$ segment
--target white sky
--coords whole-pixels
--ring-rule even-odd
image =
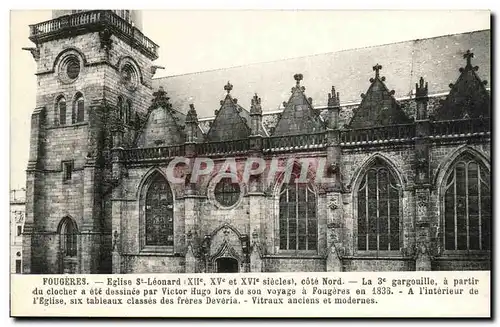
[[[143,32],[160,46],[160,57],[155,63],[167,69],[158,71],[156,77],[193,72],[335,51],[449,34],[459,33],[490,28],[490,13],[486,11],[278,11],[214,11],[149,11],[143,11]],[[11,70],[11,114],[10,119],[11,141],[11,189],[25,187],[25,173],[29,148],[30,116],[35,105],[36,80],[34,74],[36,67],[31,54],[20,48],[34,46],[28,39],[29,31],[28,25],[51,19],[51,11],[11,11],[11,38],[10,42]]]

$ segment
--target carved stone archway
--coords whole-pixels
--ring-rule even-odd
[[[208,247],[208,255],[206,258],[207,272],[212,273],[246,272],[248,267],[247,262],[248,237],[239,233],[235,228],[225,223],[221,228],[216,229],[210,238],[210,243]]]

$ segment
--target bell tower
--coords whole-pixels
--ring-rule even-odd
[[[116,184],[111,171],[111,150],[113,146],[113,136],[119,135],[123,146],[131,145],[146,114],[152,95],[152,79],[157,67],[152,64],[158,57],[158,46],[143,34],[141,13],[133,10],[54,10],[51,20],[29,26],[31,40],[35,46],[23,49],[30,51],[37,64],[37,82],[36,103],[31,120],[30,148],[27,176],[26,226],[24,230],[23,253],[23,273],[111,273],[111,193]]]

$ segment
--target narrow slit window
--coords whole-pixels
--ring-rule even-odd
[[[68,181],[72,179],[73,165],[73,161],[66,161],[62,163],[63,177],[63,181]]]

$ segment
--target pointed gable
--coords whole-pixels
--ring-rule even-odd
[[[166,92],[165,92],[161,86],[158,91],[153,94],[154,96],[153,102],[148,111],[148,115],[142,131],[137,140],[137,147],[147,147],[166,146],[182,144],[184,143],[185,137],[184,129],[185,115],[173,109]]]
[[[411,121],[394,98],[394,91],[389,91],[384,82],[386,77],[380,76],[381,65],[377,64],[372,68],[375,72],[375,78],[370,78],[371,84],[366,93],[361,95],[362,100],[359,106],[355,111],[349,124],[349,128],[369,128],[379,126],[383,126],[410,123]]]
[[[224,87],[224,89],[227,93],[225,99],[221,101],[221,108],[216,112],[216,116],[207,134],[206,141],[213,142],[245,139],[250,135],[249,118],[249,112],[237,104],[237,99],[233,98],[230,93],[233,87],[229,82]]]
[[[284,103],[285,108],[281,114],[274,131],[273,136],[279,136],[303,134],[318,132],[326,130],[324,122],[320,119],[319,111],[314,110],[311,104],[311,100],[305,97],[305,87],[300,85],[300,81],[304,78],[302,74],[295,74],[294,77],[296,84],[291,90],[292,94],[288,102]]]
[[[473,67],[471,63],[474,54],[467,50],[463,57],[467,60],[465,68],[459,68],[461,74],[455,84],[450,84],[451,89],[449,94],[442,104],[437,110],[435,115],[435,119],[440,120],[448,120],[468,118],[490,117],[490,97],[485,87],[486,81],[481,81],[476,72],[479,69],[478,66]]]

